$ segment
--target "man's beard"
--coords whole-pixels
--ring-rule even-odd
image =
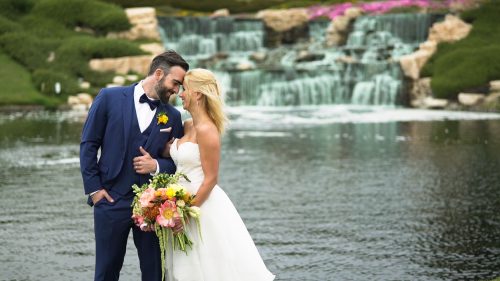
[[[169,103],[169,99],[172,94],[175,94],[175,91],[172,89],[164,86],[163,83],[165,78],[162,78],[161,80],[157,82],[154,88],[160,100],[163,104],[167,104]]]

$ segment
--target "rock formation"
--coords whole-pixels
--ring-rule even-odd
[[[156,16],[156,12],[154,8],[148,7],[141,8],[129,8],[124,10],[132,26],[130,30],[122,32],[114,33],[109,33],[107,38],[120,38],[129,40],[144,39],[151,39],[160,41],[161,39],[160,35],[158,31],[158,22]]]
[[[419,45],[419,49],[413,53],[400,58],[400,63],[405,76],[411,80],[411,90],[410,97],[412,98],[411,105],[417,107],[427,107],[426,105],[429,101],[432,91],[423,91],[427,94],[423,96],[420,85],[421,84],[420,75],[421,70],[425,64],[432,56],[435,52],[439,43],[444,42],[454,42],[465,38],[469,33],[472,27],[471,25],[464,22],[458,17],[448,14],[443,22],[436,23],[431,27],[427,41]],[[445,104],[444,102],[440,102],[439,105]],[[430,90],[430,80],[429,82],[429,90]],[[435,105],[433,100],[431,104]],[[425,83],[427,84],[427,79]]]
[[[277,10],[264,10],[259,12],[256,16],[256,18],[260,19],[264,22],[265,28],[265,39],[264,39],[266,47],[276,47],[282,44],[292,44],[302,40],[307,40],[309,37],[308,23],[309,17],[306,9],[302,9],[296,8],[297,9]]]
[[[364,12],[359,8],[353,7],[346,10],[343,15],[335,17],[331,22],[327,29],[326,36],[326,42],[327,46],[336,46],[343,45],[347,41],[347,37],[350,31],[352,24],[357,17],[361,16]]]

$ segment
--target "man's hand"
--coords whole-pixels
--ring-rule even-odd
[[[139,174],[146,174],[155,173],[157,168],[157,163],[155,159],[151,157],[149,153],[141,147],[140,146],[139,149],[143,156],[139,156],[134,158],[133,160],[133,164],[135,172]]]
[[[102,189],[100,190],[91,196],[91,199],[94,205],[102,199],[102,198],[106,198],[108,202],[112,203],[113,202],[114,202],[113,198],[107,193],[106,189]]]

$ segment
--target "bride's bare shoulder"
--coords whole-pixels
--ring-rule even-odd
[[[205,123],[198,124],[195,126],[196,134],[197,136],[202,137],[199,139],[210,141],[219,140],[220,137],[217,128],[214,123],[208,122],[203,122]]]

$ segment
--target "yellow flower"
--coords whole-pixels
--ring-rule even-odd
[[[167,113],[162,112],[157,115],[157,125],[164,124],[166,124],[167,123],[169,118],[168,117],[166,114]]]
[[[169,188],[166,189],[166,194],[168,198],[172,198],[176,195],[174,194],[176,193],[174,189],[169,187]]]

